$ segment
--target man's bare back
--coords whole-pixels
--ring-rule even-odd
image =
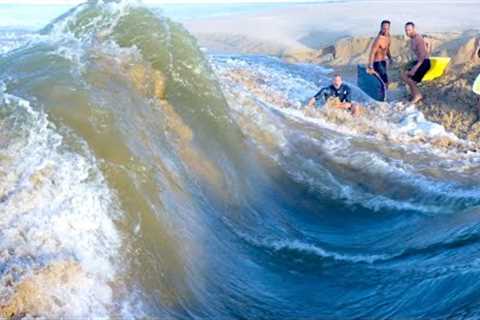
[[[424,39],[423,36],[417,33],[411,40],[411,48],[417,58],[417,60],[422,60],[428,58],[428,56],[427,47]]]

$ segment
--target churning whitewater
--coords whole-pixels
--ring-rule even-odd
[[[306,111],[303,106],[320,85],[327,83],[329,70],[313,65],[294,65],[266,56],[205,56],[193,37],[179,25],[132,1],[91,1],[69,11],[38,32],[4,44],[0,60],[0,318],[44,317],[59,318],[258,319],[306,319],[469,318],[480,317],[480,219],[479,157],[475,146],[454,136],[436,124],[429,122],[412,106],[400,103],[376,104],[355,88],[354,97],[367,106],[366,116],[358,118],[327,108]]]

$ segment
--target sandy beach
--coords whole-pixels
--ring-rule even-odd
[[[421,3],[409,1],[358,1],[354,2],[346,1],[339,3],[326,3],[295,5],[290,8],[283,8],[247,14],[232,15],[225,17],[188,21],[183,25],[199,39],[201,45],[214,52],[253,53],[281,54],[287,51],[318,49],[329,45],[340,37],[374,35],[377,31],[380,20],[387,19],[392,20],[392,30],[394,34],[403,34],[404,23],[408,21],[416,21],[419,31],[424,33],[437,32],[465,31],[478,28],[478,16],[480,16],[480,7],[476,1],[422,1]]]

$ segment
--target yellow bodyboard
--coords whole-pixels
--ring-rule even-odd
[[[478,75],[473,85],[473,92],[477,94],[478,95],[480,95],[480,75]]]
[[[425,75],[422,80],[423,81],[430,81],[440,77],[443,75],[451,59],[452,58],[446,57],[430,57],[431,64],[431,68],[429,70]]]

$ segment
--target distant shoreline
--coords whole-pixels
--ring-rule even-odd
[[[392,21],[392,34],[403,34],[404,23],[408,21],[415,21],[421,33],[461,32],[469,30],[479,30],[478,19],[480,15],[480,5],[469,2],[414,3],[396,0],[386,3],[366,1],[346,1],[331,3],[297,4],[287,8],[278,8],[259,12],[230,15],[226,17],[216,17],[209,19],[196,19],[183,22],[184,26],[198,39],[201,46],[214,53],[243,53],[264,54],[280,56],[287,52],[296,51],[314,51],[335,43],[338,39],[351,36],[372,36],[377,33],[381,20],[388,19]]]

